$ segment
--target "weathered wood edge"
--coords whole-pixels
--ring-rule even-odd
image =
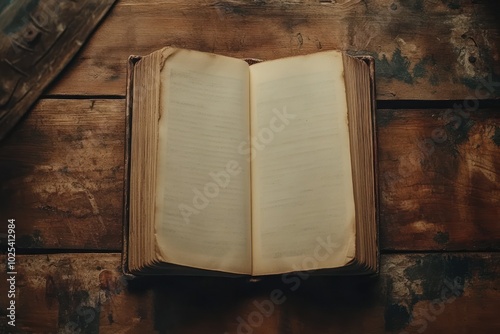
[[[378,100],[455,100],[475,95],[480,99],[498,99],[500,95],[499,31],[495,14],[500,9],[499,3],[490,1],[476,2],[468,0],[459,3],[442,1],[414,2],[385,0],[320,2],[316,0],[284,1],[196,1],[188,4],[179,0],[151,4],[144,0],[122,0],[115,6],[109,17],[77,59],[48,93],[58,95],[98,95],[103,94],[125,96],[126,60],[129,54],[148,54],[167,45],[217,53],[239,58],[250,57],[269,59],[333,49],[347,50],[353,54],[372,54],[376,60]]]
[[[86,333],[117,333],[174,332],[179,334],[198,333],[236,333],[242,322],[249,322],[255,333],[297,333],[320,334],[338,330],[355,333],[399,333],[420,331],[425,328],[426,333],[456,332],[462,330],[494,334],[499,328],[497,311],[500,301],[498,286],[500,275],[500,253],[390,254],[382,255],[380,276],[376,277],[310,277],[303,273],[270,277],[256,282],[245,279],[194,277],[168,277],[130,280],[122,275],[120,267],[120,254],[100,254],[19,255],[16,260],[16,327],[13,333],[37,332],[51,332],[79,329]],[[249,318],[256,312],[262,312],[264,321],[254,322]],[[0,318],[0,330],[12,330],[6,323],[6,317]],[[6,293],[8,281],[1,279],[0,293]],[[257,305],[273,306],[273,310],[266,313]],[[7,299],[1,298],[0,308],[5,311]],[[0,262],[4,265],[7,257],[0,255]]]
[[[79,49],[111,7],[116,0],[97,1],[93,0],[79,2],[80,6],[76,6],[73,2],[63,3],[59,1],[47,1],[35,7],[32,12],[28,12],[21,20],[28,23],[13,34],[4,35],[0,42],[0,68],[4,76],[0,88],[0,139],[1,141],[12,128],[30,108],[48,85],[70,61],[76,54]],[[43,15],[46,24],[40,24]],[[12,37],[19,35],[19,39]]]

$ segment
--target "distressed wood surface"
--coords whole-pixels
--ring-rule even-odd
[[[442,110],[379,110],[377,114],[378,118],[378,137],[380,197],[381,207],[380,235],[382,248],[386,250],[471,250],[500,249],[500,109],[467,110],[458,108]]]
[[[20,123],[9,137],[0,143],[0,216],[3,222],[10,218],[16,218],[17,224],[17,248],[99,249],[120,249],[121,245],[124,148],[124,100],[54,100],[42,99],[27,118]],[[5,244],[5,234],[1,239]]]
[[[117,251],[121,249],[125,109],[124,102],[126,61],[129,54],[146,54],[166,45],[209,51],[231,56],[269,59],[330,49],[344,49],[354,53],[369,53],[376,58],[378,100],[460,100],[456,109],[425,109],[377,110],[379,161],[381,272],[379,277],[335,277],[277,276],[259,280],[186,277],[125,279],[120,273],[120,255],[116,253],[18,255],[16,261],[16,328],[7,327],[6,298],[0,298],[0,333],[139,333],[216,334],[431,333],[500,333],[499,306],[500,253],[483,252],[500,250],[500,111],[498,107],[477,109],[477,100],[500,98],[500,31],[497,17],[500,5],[492,0],[336,0],[180,1],[120,0],[92,38],[50,88],[43,98],[0,145],[0,221],[15,217],[17,252]],[[0,296],[7,295],[7,280],[0,274]],[[0,108],[4,106],[7,86],[0,87]],[[396,254],[401,251],[432,251],[420,254]],[[271,293],[282,304],[269,306]],[[4,247],[7,236],[1,230],[0,243]],[[0,262],[5,269],[6,256],[2,254]],[[46,76],[35,85],[45,85]],[[484,251],[452,253],[456,250]]]
[[[376,59],[377,99],[391,100],[408,99],[455,100],[470,96],[493,99],[500,98],[500,83],[485,90],[485,82],[500,82],[500,32],[497,16],[500,4],[493,0],[404,0],[341,0],[333,1],[311,0],[264,0],[254,1],[232,0],[223,1],[207,0],[186,1],[125,0],[118,2],[106,20],[65,73],[47,94],[92,95],[125,95],[126,59],[131,54],[144,55],[167,45],[212,52],[237,57],[253,57],[261,59],[270,59],[331,49],[341,49],[360,54],[372,54]]]
[[[40,2],[33,0],[17,0],[15,1],[3,1],[0,6],[0,141],[28,110],[49,84],[70,61],[116,0],[101,1],[97,0],[73,1],[48,0]]]
[[[119,269],[120,261],[118,254],[70,254],[17,256],[17,270],[16,329],[11,333],[174,333],[178,334],[269,333],[277,334],[374,333],[499,333],[498,309],[500,305],[500,255],[496,253],[452,253],[448,254],[429,254],[383,255],[380,277],[310,277],[297,275],[268,277],[256,282],[240,279],[190,277],[128,280],[121,276]],[[9,330],[3,316],[0,321],[0,331],[5,333]],[[6,279],[1,279],[0,292],[6,294]],[[1,298],[0,308],[4,314],[7,299]],[[0,262],[6,263],[3,255]]]
[[[409,110],[377,110],[380,201],[381,206],[380,233],[382,250],[487,250],[500,249],[500,109],[485,109],[466,111],[447,109]],[[121,250],[124,137],[125,116],[123,100],[85,100],[42,99],[28,118],[21,122],[9,138],[0,143],[0,219],[15,218],[20,223],[17,231],[18,247],[24,249],[82,249]]]

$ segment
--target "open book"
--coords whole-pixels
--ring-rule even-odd
[[[144,57],[132,57],[129,73],[128,109],[131,115],[130,122],[126,201],[125,266],[131,274],[211,274],[224,273],[262,275],[321,269],[326,273],[374,273],[378,266],[373,108],[373,90],[370,66],[364,61],[335,50],[257,63],[208,53],[167,47]]]

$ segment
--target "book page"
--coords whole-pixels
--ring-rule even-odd
[[[159,160],[158,164],[159,182],[157,190],[156,236],[161,256],[167,262],[199,268],[239,273],[249,273],[251,269],[250,176],[249,157],[238,153],[239,144],[249,142],[249,76],[248,65],[241,60],[189,50],[176,50],[165,62],[161,75],[161,118],[159,122]]]
[[[328,51],[305,56],[293,57],[260,63],[250,67],[251,93],[251,133],[253,146],[252,169],[252,201],[254,274],[268,274],[343,266],[347,261],[347,254],[354,241],[354,205],[347,119],[347,109],[341,52]]]

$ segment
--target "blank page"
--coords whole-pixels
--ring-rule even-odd
[[[347,111],[342,56],[340,52],[329,51],[310,55],[265,62],[250,66],[251,96],[251,131],[253,147],[252,174],[253,263],[255,275],[343,266],[346,262],[347,254],[354,244],[354,206],[347,120]]]
[[[162,260],[172,263],[200,268],[238,273],[249,273],[251,269],[250,178],[249,157],[238,153],[239,144],[249,141],[249,82],[248,65],[241,60],[188,50],[175,50],[167,59],[161,73],[161,107],[158,180],[156,235]]]

